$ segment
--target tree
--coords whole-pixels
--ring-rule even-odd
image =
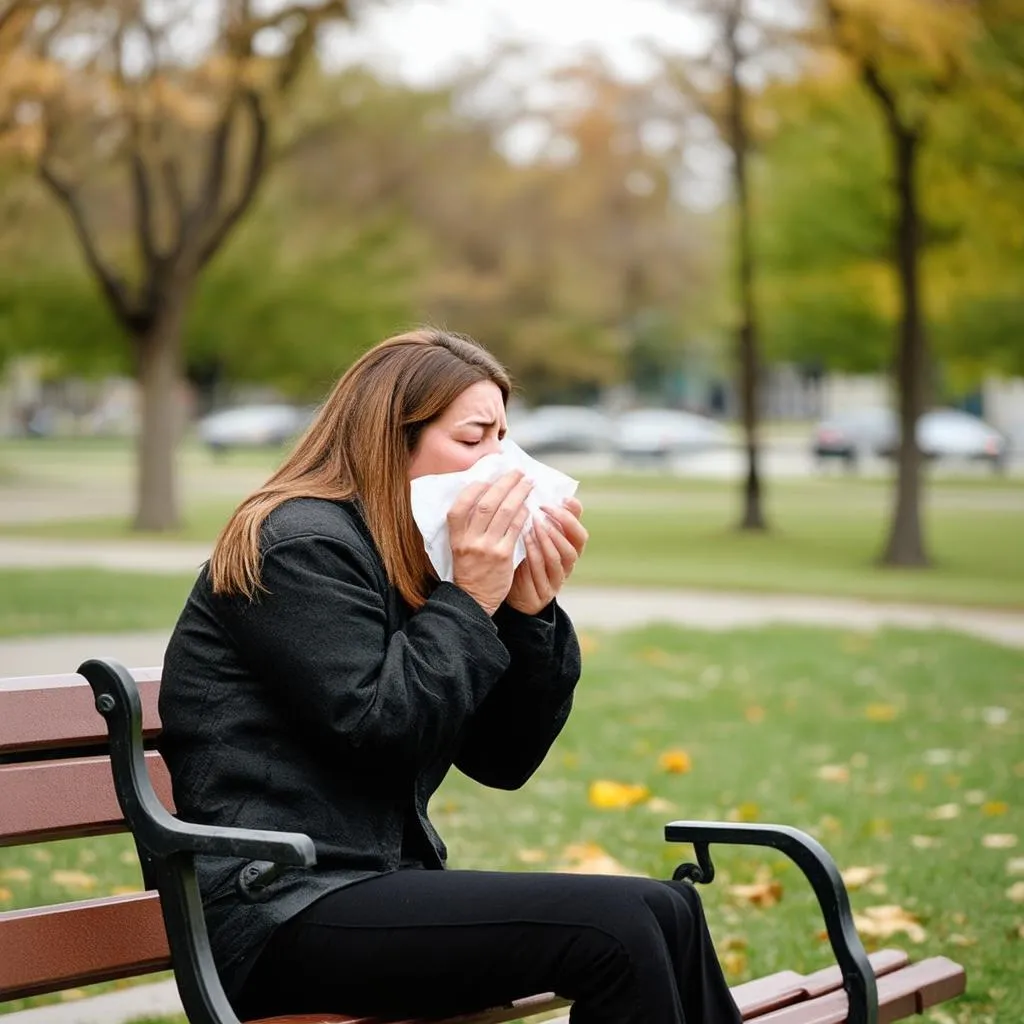
[[[779,52],[795,45],[796,39],[778,19],[768,22],[755,14],[750,0],[695,0],[682,5],[708,28],[711,42],[702,60],[661,58],[682,99],[695,105],[698,112],[711,121],[729,151],[732,193],[734,282],[737,311],[736,322],[735,359],[747,464],[743,487],[739,529],[764,531],[767,527],[763,504],[759,435],[759,382],[761,367],[753,205],[750,165],[758,130],[753,123],[749,82],[769,76]]]
[[[185,1],[155,6],[136,0],[117,2],[69,2],[60,7],[37,0],[10,0],[4,14],[18,26],[16,75],[10,75],[5,106],[41,182],[65,209],[89,271],[128,341],[142,400],[135,527],[167,530],[178,523],[174,470],[175,430],[174,394],[182,372],[184,322],[202,273],[252,205],[266,174],[271,156],[271,129],[304,65],[312,58],[321,25],[350,16],[346,0],[286,4],[271,14],[257,14],[249,0],[225,0],[213,13],[211,39],[197,53],[179,43],[195,10]],[[113,225],[116,240],[103,242],[100,224]]]
[[[961,81],[978,26],[973,5],[940,3],[936,0],[826,0],[826,13],[834,42],[855,68],[857,76],[880,113],[890,146],[891,184],[895,215],[892,226],[892,258],[899,284],[900,318],[895,364],[901,436],[894,516],[881,562],[895,566],[923,566],[928,564],[920,513],[920,472],[922,457],[916,441],[916,425],[925,405],[933,370],[922,305],[921,263],[923,236],[920,183],[920,159],[939,106]]]

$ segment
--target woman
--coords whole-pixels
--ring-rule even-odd
[[[546,524],[527,533],[527,558],[513,570],[513,549],[526,521],[530,482],[517,472],[464,489],[448,517],[455,582],[438,582],[411,517],[409,480],[420,475],[459,471],[501,448],[510,384],[504,369],[476,343],[441,331],[423,330],[389,339],[368,352],[345,374],[284,466],[234,512],[188,600],[166,652],[160,703],[162,752],[171,771],[177,808],[185,819],[212,824],[306,832],[317,846],[316,868],[294,869],[209,859],[197,865],[211,941],[227,993],[242,1018],[309,1011],[392,1016],[455,1014],[550,990],[575,1000],[574,1021],[738,1023],[739,1019],[714,954],[698,899],[688,885],[641,879],[445,870],[446,849],[426,816],[427,802],[452,765],[484,785],[513,790],[530,778],[565,723],[581,668],[574,628],[555,599],[587,542],[578,501],[547,510]]]

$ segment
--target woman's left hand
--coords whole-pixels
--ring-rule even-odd
[[[511,607],[525,614],[537,614],[556,598],[586,546],[588,534],[580,521],[583,509],[581,504],[576,498],[568,498],[562,508],[542,506],[546,516],[525,534],[526,557],[516,569],[506,603]]]

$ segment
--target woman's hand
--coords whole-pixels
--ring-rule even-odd
[[[543,507],[546,517],[525,535],[526,558],[517,568],[506,601],[509,606],[526,614],[536,614],[543,610],[558,594],[586,546],[588,534],[580,521],[583,509],[578,499],[569,498],[563,508]]]
[[[493,615],[509,592],[513,577],[512,552],[529,515],[525,502],[534,485],[520,470],[513,470],[492,483],[473,483],[461,492],[449,512],[447,519],[453,559],[453,582],[477,601],[489,615]]]

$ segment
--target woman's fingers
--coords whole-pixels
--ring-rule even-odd
[[[557,528],[569,542],[577,555],[582,554],[590,535],[579,520],[568,508],[556,508],[552,506],[542,506],[542,509]]]

